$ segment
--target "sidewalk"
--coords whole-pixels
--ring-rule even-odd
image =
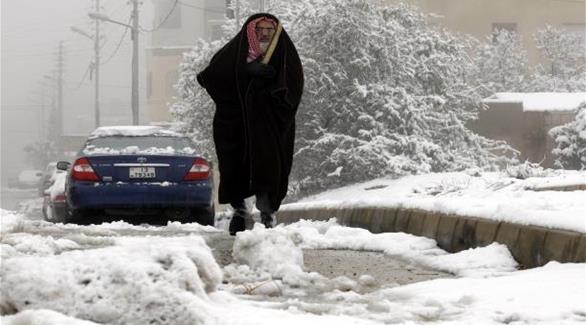
[[[584,226],[586,215],[586,191],[581,183],[583,174],[578,171],[547,177],[519,180],[492,174],[486,177],[473,177],[460,173],[438,174],[408,177],[396,180],[380,179],[326,192],[283,207],[277,216],[279,223],[291,223],[301,219],[326,220],[336,217],[340,224],[367,229],[373,233],[388,232],[403,232],[435,239],[441,248],[451,253],[479,246],[486,246],[495,241],[506,245],[517,261],[525,267],[541,266],[551,261],[585,263],[586,259],[586,233]],[[444,180],[450,180],[448,187]]]

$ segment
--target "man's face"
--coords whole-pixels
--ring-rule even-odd
[[[256,26],[256,33],[257,39],[261,42],[265,43],[270,42],[275,32],[275,29],[271,23],[267,21],[260,21]]]

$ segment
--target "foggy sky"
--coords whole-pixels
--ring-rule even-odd
[[[43,105],[45,106],[45,117],[50,113],[52,82],[42,76],[55,74],[58,43],[64,41],[65,54],[63,127],[65,134],[86,134],[94,128],[94,83],[87,71],[94,54],[92,41],[71,31],[69,27],[74,26],[93,34],[93,23],[86,14],[94,9],[94,0],[2,0],[0,10],[1,20],[1,105],[0,109],[1,129],[1,162],[2,178],[3,182],[25,167],[23,146],[43,137],[42,127]],[[127,33],[116,55],[101,67],[101,103],[102,121],[109,124],[130,124],[131,57],[132,53],[130,33]],[[112,55],[125,30],[122,26],[103,22],[100,33],[104,36],[101,58],[103,62]],[[126,0],[100,0],[102,10],[115,20],[129,22],[131,7]],[[140,78],[141,100],[144,100],[145,74],[144,48],[149,41],[149,33],[140,33]],[[148,0],[140,8],[141,26],[148,28],[152,26],[152,9]]]

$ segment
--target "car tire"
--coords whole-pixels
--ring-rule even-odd
[[[196,222],[202,225],[207,226],[215,226],[215,208],[212,204],[212,206],[207,208],[192,209],[189,217],[187,222]]]
[[[65,209],[65,212],[62,221],[64,223],[70,223],[82,225],[89,225],[91,222],[92,211],[79,209],[70,209],[69,207]]]
[[[64,223],[66,219],[67,215],[67,209],[63,208],[64,207],[57,208],[54,206],[52,207],[51,208],[52,216],[52,220],[51,221],[55,223],[63,222]]]

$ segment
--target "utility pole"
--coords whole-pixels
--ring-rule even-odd
[[[90,68],[94,70],[95,77],[94,106],[94,120],[96,129],[101,125],[100,116],[100,101],[99,103],[100,89],[99,85],[100,81],[100,43],[101,39],[100,34],[100,20],[95,19],[95,31],[93,35],[91,35],[85,31],[81,29],[74,26],[71,27],[71,31],[80,34],[94,42],[94,60],[90,66]],[[100,0],[95,0],[95,14],[100,16]]]
[[[132,86],[131,97],[132,119],[133,125],[139,125],[139,80],[138,75],[139,71],[138,66],[139,57],[138,50],[139,15],[138,7],[139,5],[139,0],[130,0],[133,6],[132,15],[132,25],[110,19],[107,15],[99,13],[93,12],[88,13],[89,17],[93,19],[100,20],[113,23],[124,26],[131,29],[131,35],[133,43],[132,70]]]
[[[259,0],[259,12],[264,12],[264,0]]]
[[[50,107],[51,107],[46,122],[46,135],[48,139],[56,144],[59,138],[58,121],[58,104],[57,106],[58,82],[56,76],[55,78],[56,73],[53,73],[53,75],[44,75],[43,77],[49,87],[51,100]]]
[[[94,52],[95,57],[94,61],[95,77],[95,89],[94,112],[95,126],[97,129],[100,125],[100,114],[99,93],[100,71],[100,22],[97,18],[95,22],[94,44]],[[95,9],[98,14],[100,10],[100,0],[95,0]]]
[[[131,31],[132,33],[133,48],[132,67],[132,95],[131,99],[132,111],[132,121],[133,125],[139,125],[139,107],[138,84],[139,80],[138,75],[138,25],[139,19],[138,4],[138,0],[132,0],[133,6],[133,13],[132,15],[133,19]]]
[[[59,41],[59,48],[57,66],[57,85],[58,91],[57,102],[56,131],[57,137],[56,141],[58,150],[60,150],[62,141],[63,129],[63,78],[64,62],[63,45],[63,41]]]

